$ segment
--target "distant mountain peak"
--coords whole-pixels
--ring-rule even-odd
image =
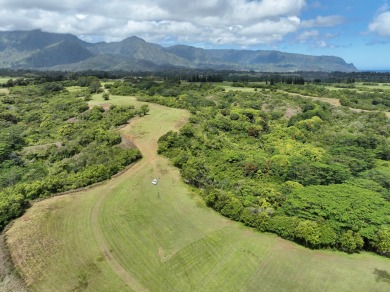
[[[139,41],[145,43],[147,42],[143,39],[139,37],[135,36],[131,36],[126,38],[122,41]]]
[[[45,32],[40,29],[29,31],[14,31],[0,32],[0,67],[15,68],[28,68],[51,70],[86,70],[90,69],[99,70],[113,70],[117,69],[133,71],[155,71],[168,68],[183,67],[200,69],[249,70],[268,72],[318,71],[342,71],[346,72],[357,71],[353,64],[347,64],[342,58],[331,56],[314,56],[281,52],[279,51],[219,49],[204,49],[179,44],[171,47],[165,48],[157,44],[149,43],[135,35],[118,42],[110,42],[88,43],[71,34],[61,34]],[[112,59],[112,64],[108,61]]]

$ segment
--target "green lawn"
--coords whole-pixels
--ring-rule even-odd
[[[129,291],[133,290],[170,291],[390,291],[390,259],[367,253],[350,255],[338,252],[310,250],[272,235],[257,232],[225,218],[205,206],[201,198],[193,194],[189,188],[180,178],[179,171],[164,158],[156,155],[156,144],[159,137],[168,130],[177,128],[184,123],[188,115],[186,111],[150,104],[150,114],[145,117],[135,119],[121,131],[130,136],[143,153],[144,158],[123,174],[89,190],[53,198],[35,204],[7,231],[8,243],[18,269],[34,291]],[[119,104],[131,104],[137,107],[141,104],[131,97],[112,96],[108,102]],[[95,95],[91,104],[108,103]],[[155,178],[159,179],[156,186],[150,182]]]
[[[143,102],[139,102],[133,97],[124,96],[120,96],[110,95],[110,99],[107,101],[104,100],[102,96],[103,93],[99,93],[97,94],[93,94],[92,97],[91,101],[89,101],[89,104],[92,105],[106,104],[109,103],[119,105],[130,105],[139,106],[144,103]]]
[[[75,92],[85,89],[85,87],[77,86],[69,86],[65,88],[70,92]]]

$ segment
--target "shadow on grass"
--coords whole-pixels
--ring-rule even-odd
[[[376,277],[376,281],[379,282],[384,282],[390,284],[390,273],[384,270],[381,270],[375,269],[373,273]]]

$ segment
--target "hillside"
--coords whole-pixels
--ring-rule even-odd
[[[39,30],[31,31],[18,31],[0,32],[0,68],[12,68],[79,71],[91,69],[98,70],[154,71],[177,68],[185,68],[206,69],[281,72],[308,71],[338,71],[347,72],[358,71],[353,64],[347,64],[342,58],[331,56],[313,56],[276,51],[230,50],[202,49],[189,46],[179,45],[165,48],[157,44],[149,43],[137,37],[130,37],[118,42],[105,43],[107,42],[91,43],[85,42],[70,34],[47,33]]]

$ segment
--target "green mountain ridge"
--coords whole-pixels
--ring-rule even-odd
[[[324,71],[328,72],[335,71],[347,72],[358,71],[353,64],[347,64],[342,58],[333,56],[314,56],[276,51],[258,50],[205,49],[182,45],[167,47],[147,42],[140,38],[133,36],[118,42],[110,42],[88,43],[71,34],[61,34],[44,32],[39,30],[31,31],[14,31],[0,32],[0,68],[56,70],[70,70],[74,71],[93,70],[157,71],[167,69],[181,68],[256,71],[283,72],[306,71]]]
[[[78,62],[89,58],[94,56],[91,52],[79,44],[75,42],[71,41],[64,41],[54,44],[42,49],[38,50],[30,55],[30,56],[22,60],[23,61],[14,65],[17,67],[26,67],[39,68],[50,67],[62,64],[68,64]]]

